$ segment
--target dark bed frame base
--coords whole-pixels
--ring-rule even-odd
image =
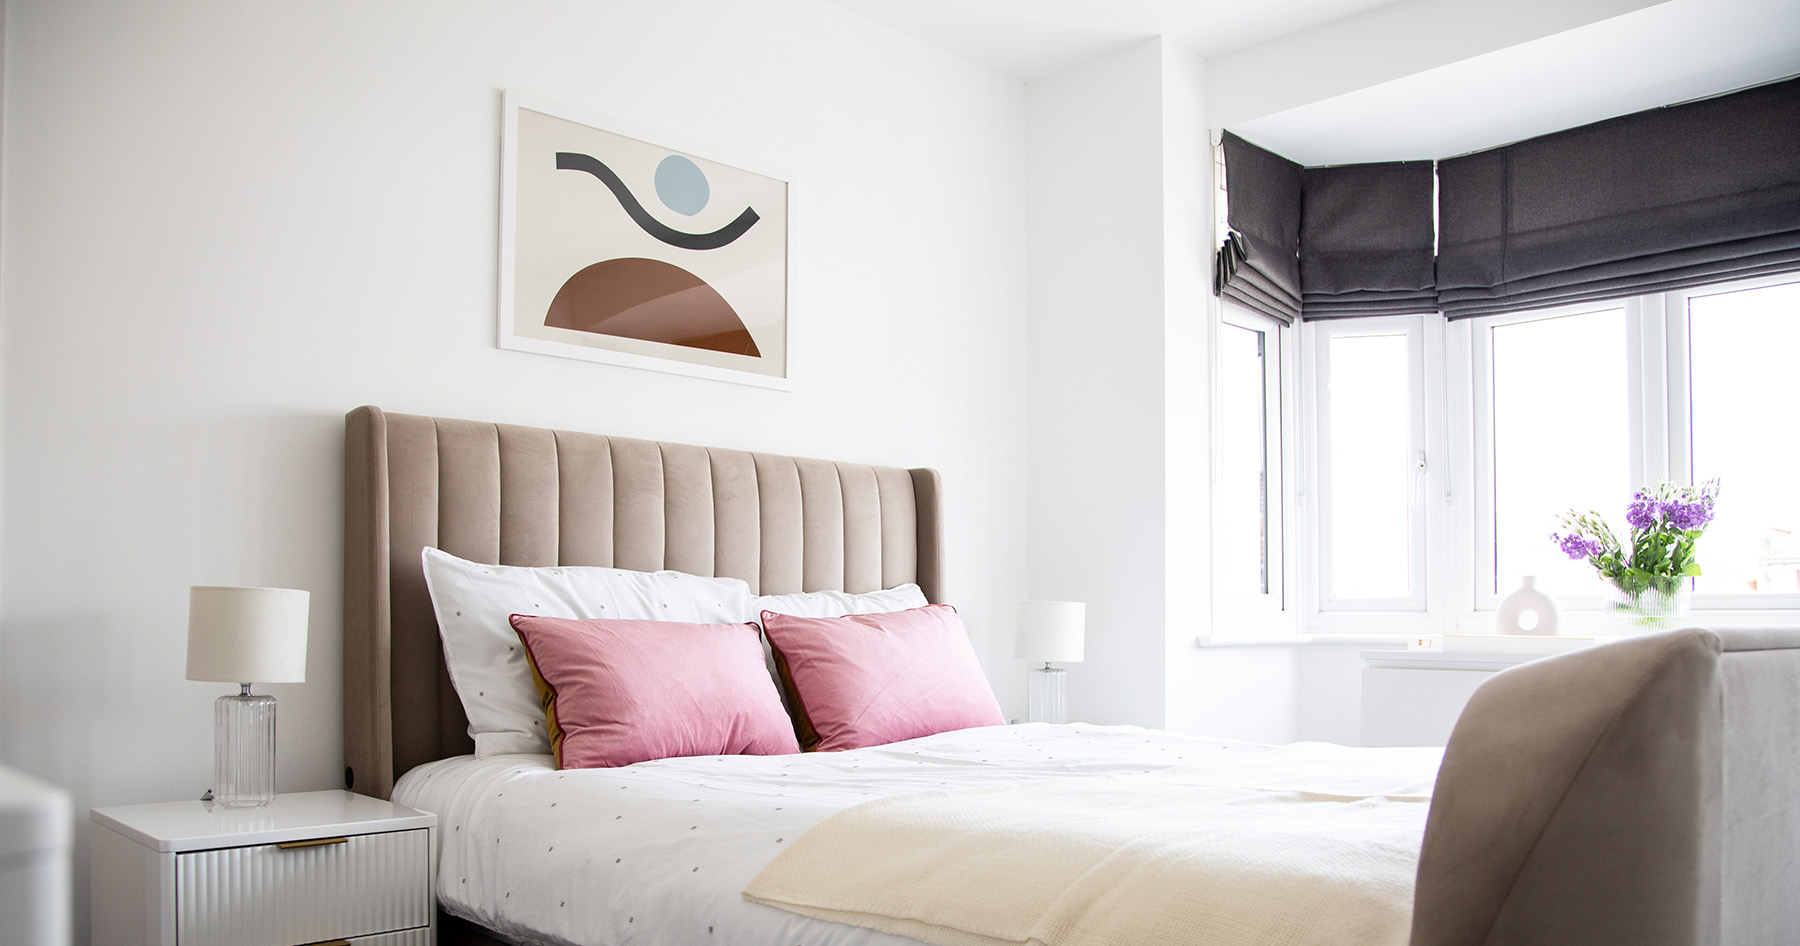
[[[439,946],[517,946],[509,941],[497,938],[498,934],[478,925],[445,912],[440,907],[438,914]]]

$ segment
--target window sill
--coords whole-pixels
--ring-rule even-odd
[[[1195,638],[1196,645],[1205,648],[1265,646],[1293,646],[1308,643],[1312,638],[1308,635],[1289,633],[1279,633],[1260,635],[1216,635],[1202,634]]]
[[[1322,632],[1309,635],[1312,643],[1324,645],[1386,646],[1405,647],[1420,636],[1412,633],[1392,632]]]
[[[1551,652],[1480,652],[1364,651],[1362,655],[1365,669],[1404,670],[1455,670],[1493,672],[1551,656]]]
[[[1298,634],[1289,633],[1261,635],[1198,635],[1195,640],[1197,646],[1205,648],[1266,646],[1337,645],[1351,645],[1360,646],[1383,645],[1404,646],[1413,639],[1412,635],[1397,633],[1344,633]]]
[[[1676,621],[1675,626],[1714,629],[1795,627],[1800,624],[1800,610],[1769,608],[1760,609],[1711,607],[1697,607]],[[1570,609],[1563,612],[1560,636],[1610,638],[1638,636],[1628,632],[1621,632],[1617,623],[1596,610]],[[1453,630],[1446,633],[1477,635],[1496,634],[1494,611],[1479,611],[1464,616]]]
[[[1415,633],[1392,631],[1320,631],[1312,633],[1277,632],[1238,634],[1202,634],[1195,637],[1195,645],[1199,648],[1325,646],[1367,646],[1405,649],[1426,638],[1443,639],[1447,634],[1441,628]],[[1800,610],[1740,610],[1710,609],[1693,611],[1679,626],[1716,630],[1785,628],[1800,625]],[[1615,628],[1601,624],[1596,617],[1576,612],[1573,616],[1566,614],[1561,640],[1600,643],[1637,636],[1632,634],[1620,634]],[[1485,618],[1463,622],[1447,635],[1460,638],[1505,637],[1495,634],[1490,612]],[[1495,647],[1495,651],[1524,651],[1544,655],[1566,651],[1570,647],[1552,645],[1535,648],[1517,642],[1532,639],[1528,637],[1513,638],[1506,647]],[[1465,643],[1456,650],[1480,649]],[[1431,647],[1413,646],[1413,651],[1429,651]]]

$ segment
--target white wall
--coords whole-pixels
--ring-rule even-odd
[[[228,688],[183,680],[186,587],[203,582],[294,586],[314,592],[307,683],[267,687],[281,699],[279,788],[302,791],[340,783],[341,415],[355,405],[939,469],[947,485],[949,586],[1010,715],[1023,715],[1023,666],[1010,658],[1013,604],[1024,595],[1024,107],[1020,85],[816,0],[633,0],[300,2],[11,0],[7,11],[0,275],[4,605],[0,614],[0,759],[72,789],[79,807],[197,797],[210,782],[211,701]],[[493,347],[500,89],[524,90],[785,168],[792,180],[791,304],[797,392],[787,393],[513,352]]]
[[[1361,720],[1363,651],[1402,650],[1403,646],[1338,643],[1320,640],[1297,650],[1294,673],[1295,701],[1294,739],[1329,742],[1353,746],[1362,744]]]
[[[8,10],[14,0],[0,0],[0,209],[5,206],[6,128],[6,78],[10,57],[5,53],[8,45]],[[3,425],[5,397],[4,373],[5,351],[4,312],[0,310],[0,425]],[[3,426],[0,426],[0,535],[4,535],[4,474],[7,452],[4,441]],[[0,300],[4,293],[4,263],[8,248],[3,237],[4,228],[0,226]],[[6,680],[6,650],[0,637],[0,681]],[[0,605],[4,600],[4,556],[0,553]],[[5,744],[0,736],[0,747]],[[5,757],[0,751],[0,760]]]
[[[1031,331],[1028,341],[1029,577],[1031,597],[1083,601],[1088,605],[1086,660],[1069,666],[1069,718],[1095,722],[1161,726],[1164,714],[1164,489],[1162,41],[1153,39],[1027,85],[1029,210],[1028,289]]]
[[[1028,85],[1030,361],[1029,365],[1030,587],[1033,597],[1085,600],[1089,607],[1087,659],[1069,667],[1069,716],[1086,721],[1157,726],[1249,739],[1288,741],[1296,731],[1292,652],[1278,648],[1198,648],[1194,638],[1210,630],[1209,452],[1210,154],[1204,108],[1204,62],[1158,37]]]
[[[1210,521],[1211,359],[1211,152],[1205,110],[1204,59],[1173,44],[1164,43],[1160,96],[1162,116],[1161,156],[1164,211],[1161,226],[1164,301],[1162,342],[1164,475],[1163,498],[1165,513],[1163,595],[1166,618],[1163,630],[1164,726],[1189,730],[1201,723],[1207,688],[1204,683],[1208,661],[1194,644],[1196,635],[1210,631],[1211,565]]]
[[[1163,226],[1164,337],[1163,341],[1165,478],[1164,596],[1167,619],[1164,626],[1165,728],[1256,741],[1280,743],[1295,739],[1294,652],[1286,647],[1198,647],[1197,636],[1233,630],[1213,626],[1211,610],[1211,360],[1212,320],[1218,302],[1211,296],[1212,224],[1212,156],[1206,109],[1205,61],[1172,45],[1165,45],[1162,83],[1164,215]]]

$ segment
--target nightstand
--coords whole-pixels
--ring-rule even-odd
[[[266,808],[245,810],[214,807],[198,801],[97,808],[91,811],[92,940],[107,946],[293,946],[330,943],[360,946],[432,946],[435,942],[435,881],[436,815],[341,790],[278,795]]]

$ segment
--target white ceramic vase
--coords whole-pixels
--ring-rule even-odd
[[[1535,576],[1522,576],[1522,586],[1501,600],[1496,617],[1497,633],[1505,635],[1555,636],[1559,633],[1561,614],[1560,606],[1556,599],[1535,587]],[[1526,614],[1534,615],[1536,620],[1529,628],[1522,623]]]

